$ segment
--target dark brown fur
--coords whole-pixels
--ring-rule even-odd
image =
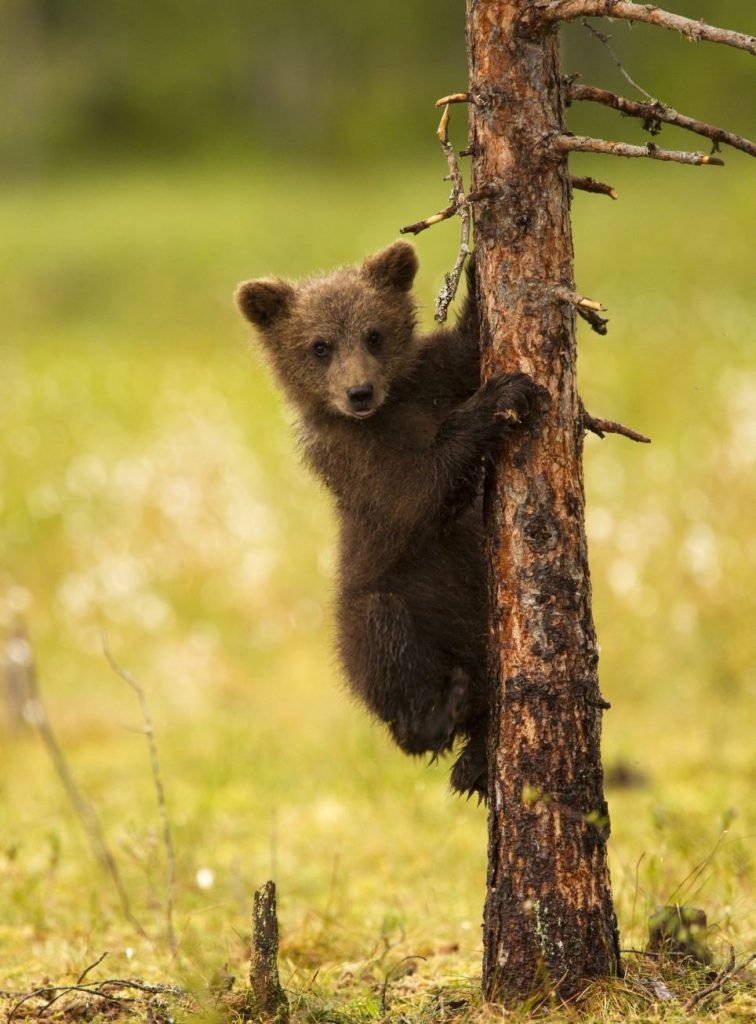
[[[479,493],[485,459],[528,414],[536,387],[524,373],[500,377],[479,386],[478,322],[473,283],[456,328],[422,336],[415,331],[416,308],[409,294],[418,264],[413,247],[401,241],[367,259],[360,267],[343,269],[296,285],[273,278],[240,284],[236,298],[243,315],[256,326],[266,354],[283,389],[300,414],[305,459],[334,495],[340,524],[340,563],[337,614],[339,652],[352,690],[387,725],[398,745],[410,754],[442,753],[464,736],[465,743],[452,772],[452,786],[461,792],[486,794],[485,742],[488,712],[485,660],[487,592]]]

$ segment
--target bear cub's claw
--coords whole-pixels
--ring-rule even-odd
[[[514,427],[524,423],[538,407],[541,389],[526,373],[515,373],[498,376],[490,381],[495,398],[496,407],[494,415],[497,421],[503,426]]]

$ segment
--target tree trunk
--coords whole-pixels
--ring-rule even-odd
[[[474,190],[492,190],[494,197],[473,206],[484,375],[524,369],[549,392],[548,407],[536,426],[508,449],[488,484],[487,505],[492,611],[489,658],[493,703],[489,756],[489,867],[484,929],[484,992],[488,999],[513,1003],[539,993],[575,994],[586,978],[616,974],[619,961],[618,936],[605,853],[609,827],[600,756],[601,699],[584,524],[581,409],[576,388],[575,316],[573,308],[552,295],[556,287],[574,291],[569,179],[564,156],[551,154],[548,140],[563,129],[557,33],[553,28],[535,38],[518,30],[517,17],[531,7],[531,0],[467,0],[467,33]]]

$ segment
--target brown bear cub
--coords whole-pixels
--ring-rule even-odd
[[[529,413],[538,389],[526,374],[501,375],[480,386],[477,311],[472,277],[467,300],[455,328],[418,335],[415,304],[409,293],[419,264],[412,245],[399,241],[354,267],[294,284],[273,277],[246,282],[238,287],[235,298],[243,315],[257,328],[262,346],[282,388],[299,413],[305,460],[333,494],[340,524],[340,561],[337,610],[338,646],[350,687],[375,715],[386,722],[397,744],[410,755],[446,753],[458,738],[465,740],[450,777],[454,790],[487,796],[486,741],[489,702],[486,681],[487,590],[480,493],[485,461]]]

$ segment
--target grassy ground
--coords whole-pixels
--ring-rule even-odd
[[[252,891],[271,875],[279,882],[283,977],[304,1019],[444,1018],[469,999],[475,1014],[485,862],[485,812],[448,796],[445,769],[406,760],[346,697],[332,660],[329,603],[334,531],[326,501],[298,466],[284,412],[229,300],[237,279],[262,273],[296,274],[353,260],[397,237],[398,227],[445,204],[439,163],[362,172],[246,167],[144,168],[13,186],[0,196],[3,339],[0,355],[1,504],[0,611],[7,633],[19,619],[29,626],[45,706],[75,781],[95,808],[144,936],[129,923],[34,730],[0,731],[0,989],[72,982],[105,951],[109,957],[87,977],[132,977],[180,984],[202,995],[220,968],[244,975]],[[672,900],[706,909],[716,963],[756,946],[753,904],[754,681],[756,388],[752,241],[756,206],[743,159],[723,170],[611,165],[621,202],[578,194],[574,210],[579,289],[610,306],[610,336],[580,335],[582,393],[590,412],[630,423],[655,439],[650,449],[616,438],[586,440],[588,523],[604,693],[613,705],[605,720],[605,765],[637,775],[636,788],[610,787],[612,874],[624,948],[642,948],[650,910]],[[166,869],[159,816],[138,702],[102,656],[103,630],[114,657],[141,681],[154,720],[177,863],[175,918],[180,957],[172,960],[165,933]],[[456,228],[445,224],[419,238],[421,295],[429,322],[433,297],[456,249]],[[596,1020],[648,1019],[654,991],[629,983],[589,994]],[[756,1005],[741,981],[716,1020],[746,1020]],[[688,991],[706,983],[669,969],[668,983],[679,998],[658,1010],[675,1020]],[[644,958],[628,953],[632,978],[649,971]],[[24,646],[9,644],[8,659],[23,660]]]

